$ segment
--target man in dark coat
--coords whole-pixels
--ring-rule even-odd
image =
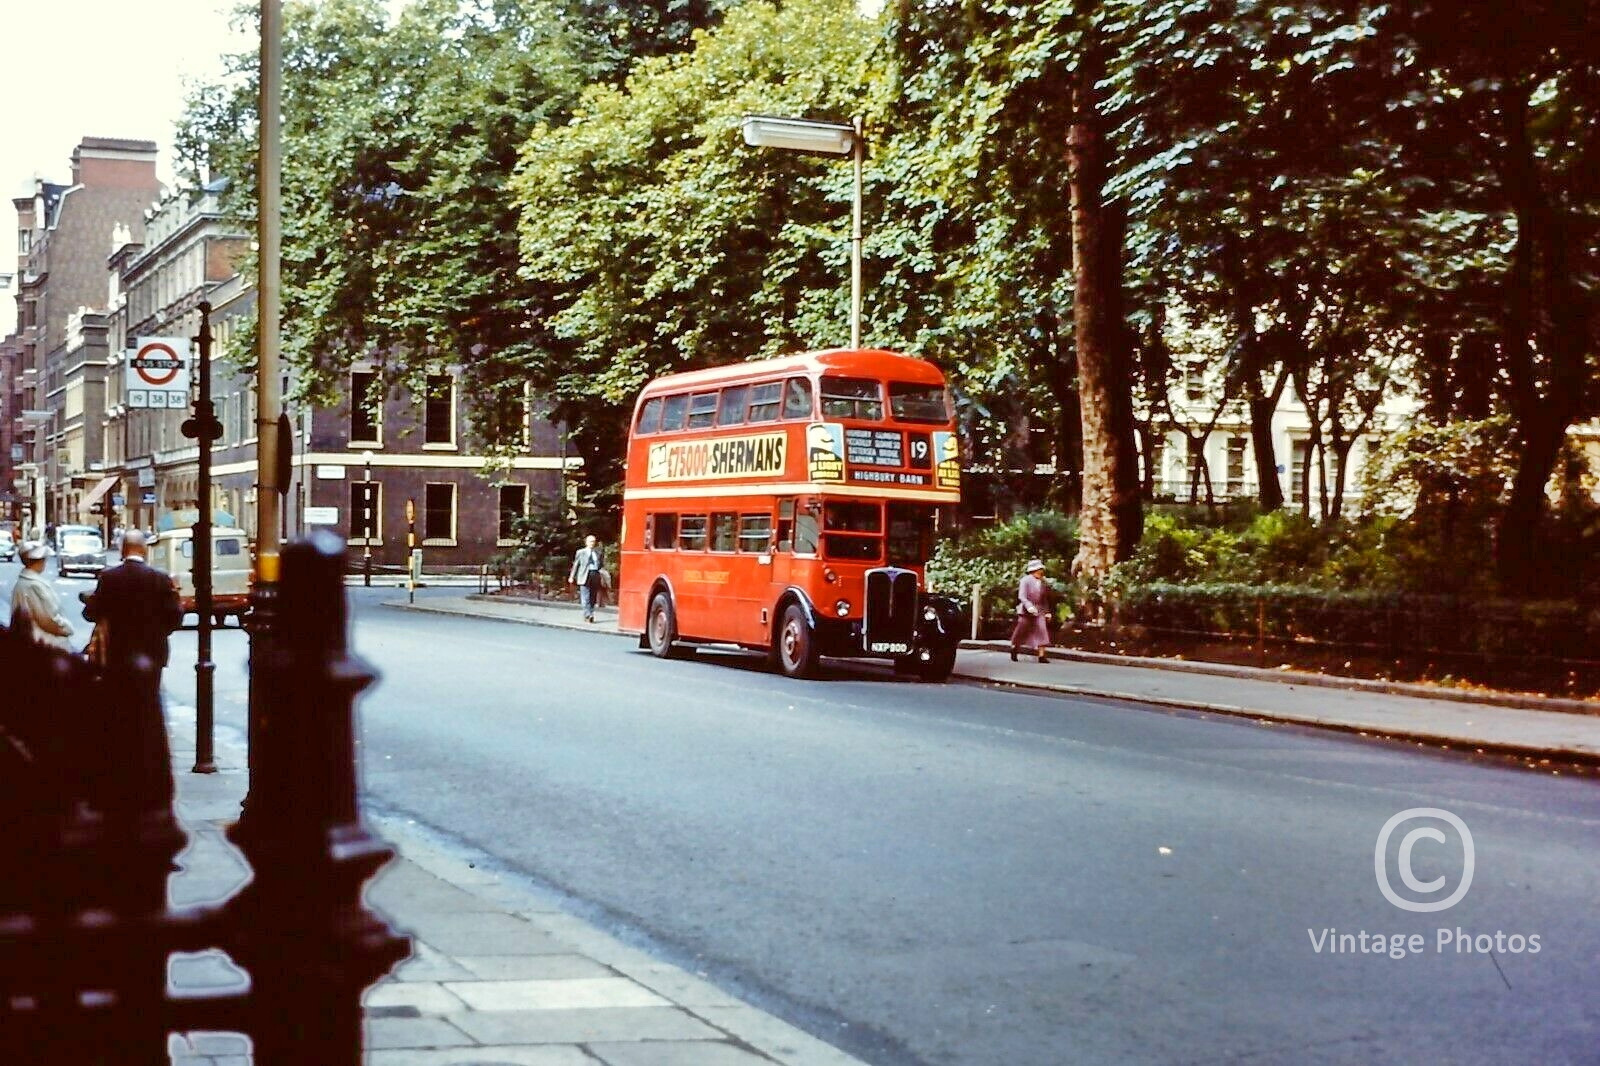
[[[161,675],[169,657],[168,635],[181,624],[182,614],[177,591],[168,575],[147,564],[147,539],[140,531],[129,529],[122,539],[120,565],[102,571],[95,591],[85,601],[83,616],[96,624],[104,684],[116,701],[102,719],[104,759],[95,769],[94,804],[105,812],[128,813],[171,804],[172,792],[171,766],[160,694]]]
[[[85,601],[84,618],[100,624],[105,670],[115,673],[152,673],[159,687],[159,675],[169,659],[168,635],[180,626],[182,617],[177,591],[168,575],[147,565],[147,540],[139,530],[126,531],[121,547],[122,563],[101,573],[95,592]]]

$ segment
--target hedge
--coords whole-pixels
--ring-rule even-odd
[[[1600,645],[1600,609],[1572,602],[1521,601],[1384,592],[1334,590],[1285,585],[1151,583],[1125,589],[1116,606],[1116,623],[1226,637],[1314,642],[1381,649],[1388,654],[1415,653],[1593,660]]]

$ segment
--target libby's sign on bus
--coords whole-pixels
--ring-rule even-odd
[[[753,477],[782,475],[785,471],[787,434],[779,432],[710,439],[674,441],[652,444],[648,452],[647,482]]]

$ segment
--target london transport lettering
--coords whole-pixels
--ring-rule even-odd
[[[724,479],[782,474],[785,468],[787,435],[780,432],[709,440],[694,440],[652,444],[648,457],[647,482],[700,479]]]

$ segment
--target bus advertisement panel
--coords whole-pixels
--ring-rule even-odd
[[[776,665],[795,677],[813,673],[821,655],[882,657],[926,678],[943,679],[955,664],[960,604],[926,592],[924,576],[938,515],[960,501],[960,459],[951,406],[942,376],[933,364],[883,350],[824,351],[664,377],[648,384],[637,402],[629,443],[618,601],[622,628],[641,633],[641,644],[661,657],[698,643],[730,643],[765,651]]]

